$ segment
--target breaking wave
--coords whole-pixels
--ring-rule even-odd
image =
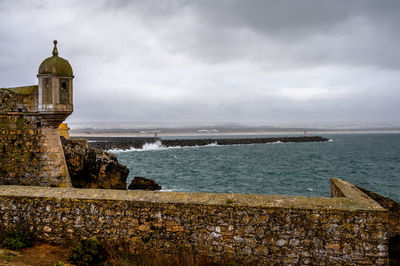
[[[188,148],[192,148],[209,147],[220,146],[215,142],[207,145],[201,146],[198,145],[194,146],[173,146],[167,147],[163,145],[162,145],[161,141],[157,141],[153,143],[145,143],[142,148],[132,148],[124,150],[122,149],[111,149],[106,152],[114,153],[131,152],[135,151],[140,152],[150,151],[167,150],[171,149]]]

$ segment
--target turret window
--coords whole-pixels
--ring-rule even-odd
[[[60,79],[59,90],[59,103],[62,104],[70,104],[70,95],[69,84],[69,80],[67,79]]]
[[[42,103],[45,104],[52,104],[52,82],[51,78],[44,78],[42,81],[42,88],[43,86],[42,93]]]

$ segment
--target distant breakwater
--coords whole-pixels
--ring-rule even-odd
[[[307,136],[305,137],[281,137],[259,138],[237,138],[215,139],[167,139],[135,137],[85,137],[89,142],[89,146],[95,148],[103,150],[109,150],[116,149],[127,150],[132,148],[141,149],[147,143],[153,143],[160,141],[162,146],[167,147],[174,147],[178,146],[182,147],[187,146],[203,146],[215,144],[218,145],[237,145],[270,143],[283,142],[281,143],[296,142],[322,142],[330,140],[319,136]]]

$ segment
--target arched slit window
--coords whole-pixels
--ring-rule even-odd
[[[52,79],[50,78],[44,78],[42,81],[42,103],[45,104],[52,104]]]
[[[69,98],[70,99],[69,81],[68,79],[60,79],[59,90],[59,100],[60,104],[70,104]]]

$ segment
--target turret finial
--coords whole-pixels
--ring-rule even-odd
[[[58,40],[54,40],[53,42],[54,44],[53,53],[52,51],[53,56],[58,56],[57,41]]]

